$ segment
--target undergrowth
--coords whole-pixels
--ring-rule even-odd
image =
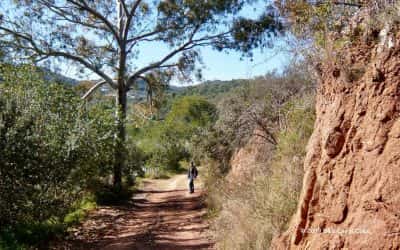
[[[71,211],[62,219],[54,217],[43,222],[39,222],[21,223],[12,227],[2,228],[0,231],[0,250],[12,250],[35,249],[47,249],[50,241],[60,240],[67,234],[68,228],[81,222],[86,216],[88,212],[96,207],[96,203],[93,195],[85,195],[84,198],[77,202],[72,206]]]
[[[302,184],[303,172],[303,163],[307,141],[313,130],[314,119],[313,96],[307,95],[301,98],[295,98],[286,103],[283,109],[286,119],[285,124],[278,133],[278,143],[273,156],[270,161],[261,163],[256,167],[248,167],[253,169],[251,175],[240,180],[224,180],[211,161],[206,174],[206,186],[209,187],[207,201],[209,209],[209,215],[213,220],[213,230],[215,234],[218,249],[257,249],[264,250],[268,248],[273,237],[286,229],[292,215],[295,211]]]
[[[124,184],[117,192],[112,186],[99,181],[93,184],[92,183],[91,191],[83,195],[81,199],[77,201],[71,206],[70,211],[64,218],[53,217],[45,221],[40,222],[38,221],[28,222],[0,229],[0,250],[12,250],[35,249],[47,249],[52,242],[62,241],[67,235],[70,228],[82,222],[86,217],[89,211],[93,210],[99,205],[119,205],[129,201],[140,182],[140,180],[135,180],[135,185]]]

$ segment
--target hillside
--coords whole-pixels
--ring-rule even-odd
[[[219,95],[227,93],[231,90],[238,87],[248,84],[250,79],[235,79],[237,80],[225,81],[206,81],[202,83],[196,85],[190,86],[168,85],[161,88],[165,96],[169,96],[174,98],[177,97],[196,95],[203,96],[210,100],[214,99]],[[139,81],[128,93],[128,97],[130,101],[137,103],[146,101],[148,90],[147,84],[143,81]],[[108,85],[104,85],[97,91],[106,96],[114,96],[113,90]],[[80,81],[76,85],[81,85],[88,84],[91,86],[97,81]],[[69,78],[58,75],[60,80]],[[66,81],[67,84],[71,81]]]
[[[50,82],[57,82],[67,84],[73,86],[75,86],[80,83],[79,82],[78,80],[68,77],[60,73],[55,72],[49,69],[45,68],[41,67],[43,68],[38,68],[39,72],[42,72],[44,75],[45,80],[49,81]]]
[[[206,81],[200,84],[192,86],[182,87],[178,87],[174,90],[176,94],[180,96],[191,95],[199,95],[207,97],[212,99],[218,96],[218,95],[226,93],[235,88],[248,84],[249,79],[234,79],[236,80],[224,81],[217,80],[213,81]]]
[[[400,173],[399,169],[400,163],[400,106],[400,32],[396,23],[386,23],[373,38],[373,33],[366,32],[358,34],[361,39],[344,47],[342,52],[344,56],[342,63],[327,61],[322,64],[320,82],[316,102],[317,117],[314,131],[309,142],[304,167],[306,171],[299,205],[287,231],[275,240],[274,249],[398,249],[400,241],[400,218],[398,212],[400,208]],[[365,27],[372,17],[369,11],[359,12],[352,20],[352,27]]]

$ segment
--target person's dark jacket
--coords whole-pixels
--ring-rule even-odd
[[[188,179],[193,179],[197,178],[198,172],[197,168],[194,166],[192,167],[190,167],[188,171]]]

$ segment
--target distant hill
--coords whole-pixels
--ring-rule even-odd
[[[43,74],[44,79],[49,82],[53,82],[71,85],[74,86],[80,83],[79,82],[79,81],[75,79],[65,76],[62,74],[58,73],[44,67],[36,67],[36,73]],[[0,78],[0,83],[1,81],[1,76]]]
[[[135,102],[139,102],[144,101],[146,100],[148,91],[146,82],[142,80],[139,80],[128,93],[128,99],[129,99]],[[111,88],[107,83],[100,88],[100,91],[105,95],[112,96],[115,94],[114,93]],[[177,91],[175,86],[167,86],[167,93],[171,93]]]
[[[246,79],[235,79],[237,80],[225,81],[216,80],[214,81],[206,81],[200,84],[192,86],[186,86],[184,87],[169,85],[166,90],[166,94],[175,97],[185,96],[192,95],[198,95],[203,96],[209,99],[213,99],[222,94],[226,93],[235,88],[245,85],[249,81]],[[128,92],[128,100],[135,102],[141,102],[146,100],[147,96],[147,84],[143,81],[139,81],[132,90]],[[114,92],[107,83],[98,89],[104,96],[114,96]],[[94,84],[98,81],[90,80],[91,81],[79,81],[74,85],[86,84],[89,82],[89,84]]]
[[[198,85],[179,88],[176,91],[177,95],[182,95],[180,96],[189,95],[200,95],[212,99],[216,97],[221,94],[228,92],[233,89],[237,87],[245,85],[249,81],[246,79],[234,79],[236,80],[225,81],[217,80],[211,81],[207,81]]]
[[[79,82],[78,80],[65,76],[62,74],[52,71],[49,69],[43,67],[39,67],[41,68],[38,68],[39,72],[43,73],[44,75],[45,80],[51,82],[55,82],[67,84],[74,86],[78,84]]]

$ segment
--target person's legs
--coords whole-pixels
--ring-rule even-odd
[[[194,191],[194,182],[192,178],[189,182],[189,187],[190,193],[193,193]]]

